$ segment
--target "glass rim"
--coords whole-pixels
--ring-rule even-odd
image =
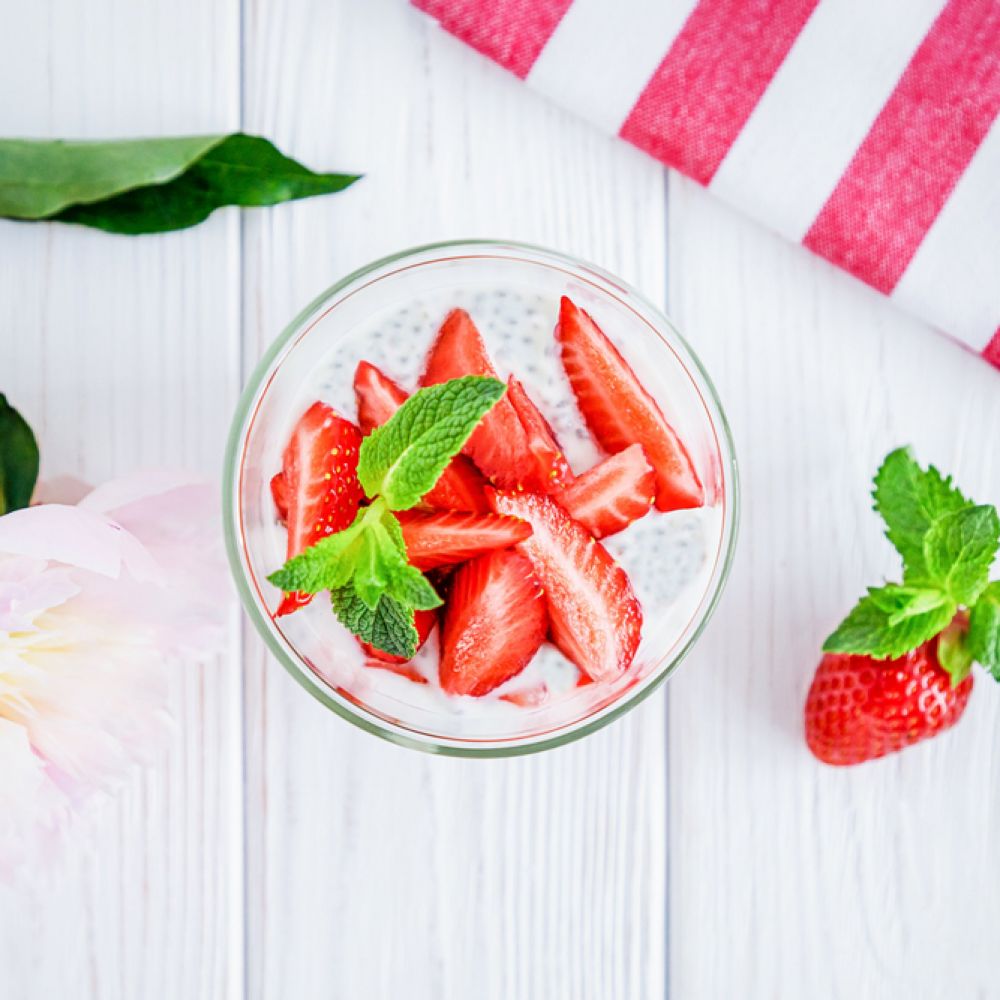
[[[715,386],[696,353],[666,313],[635,288],[598,265],[549,248],[517,241],[478,238],[442,241],[413,247],[378,259],[350,273],[320,293],[287,324],[255,366],[239,398],[228,435],[223,468],[223,523],[227,558],[244,609],[269,650],[300,685],[332,712],[363,730],[399,746],[440,755],[470,758],[515,757],[565,745],[599,730],[641,703],[662,685],[688,655],[715,612],[731,571],[737,541],[741,496],[738,466],[731,430]],[[332,307],[334,298],[361,280],[391,266],[432,253],[446,253],[450,256],[521,259],[534,263],[554,263],[576,275],[581,271],[600,280],[599,291],[611,295],[607,285],[643,307],[657,323],[653,330],[675,354],[703,398],[719,451],[721,479],[722,535],[709,582],[695,612],[676,643],[643,679],[582,719],[533,736],[481,739],[424,734],[386,719],[319,677],[277,628],[250,580],[251,572],[245,560],[239,498],[246,444],[257,411],[284,356]],[[449,257],[431,258],[408,265],[428,264]],[[380,281],[403,269],[397,268],[379,276]],[[663,334],[668,331],[674,343]]]

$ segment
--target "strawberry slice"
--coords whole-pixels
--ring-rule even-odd
[[[488,511],[484,493],[485,480],[472,461],[463,455],[457,455],[441,475],[432,490],[425,495],[422,503],[433,509],[451,510]],[[358,417],[362,432],[367,435],[372,429],[385,423],[408,397],[407,393],[393,380],[367,361],[360,361],[355,373],[354,387],[358,405]]]
[[[422,570],[466,561],[494,549],[509,547],[531,536],[531,526],[514,517],[453,511],[427,513],[412,511],[397,512],[401,524],[409,562]]]
[[[440,686],[447,694],[479,696],[485,695],[524,669],[544,642],[548,621],[544,598],[530,561],[515,550],[503,549],[479,556],[459,569],[453,579],[442,631],[442,651],[439,669]]]
[[[386,669],[419,683],[427,683],[426,678],[410,665],[410,661],[386,652],[368,643],[358,641],[369,658],[367,665],[370,667]],[[438,621],[436,610],[415,610],[414,615],[414,624],[418,635],[417,652],[423,646]]]
[[[533,527],[532,535],[518,545],[518,549],[529,557],[543,588],[548,606],[552,639],[566,656],[595,681],[614,680],[630,667],[640,640],[642,612],[627,575],[598,541],[551,499],[542,495],[488,490],[487,494],[496,513],[521,517]],[[508,608],[508,618],[513,621],[515,613]]]
[[[554,495],[554,499],[576,520],[582,524],[597,538],[605,537],[622,530],[634,521],[648,513],[654,503],[656,483],[655,474],[644,453],[641,445],[633,444],[620,453],[604,460],[582,474],[568,487]]]
[[[703,489],[687,452],[655,401],[639,382],[630,366],[589,315],[564,295],[555,334],[561,346],[562,361],[582,413],[594,437],[606,451],[614,455],[633,443],[641,444],[656,474],[656,507],[663,511],[700,507],[704,501]]]
[[[549,424],[528,395],[520,382],[512,374],[508,380],[507,396],[514,408],[525,432],[529,449],[537,463],[539,481],[543,486],[544,492],[552,493],[572,483],[574,476]]]
[[[463,450],[492,482],[505,488],[543,489],[545,485],[540,477],[517,411],[505,394],[485,416],[466,444]],[[479,375],[497,377],[481,336],[467,312],[455,308],[446,318],[431,349],[421,384],[430,385],[466,375]]]
[[[340,416],[327,404],[317,401],[305,412],[296,425],[284,452],[282,472],[283,488],[276,492],[272,481],[272,492],[277,503],[280,495],[287,502],[287,557],[291,558],[324,537],[348,527],[356,516],[363,494],[357,475],[357,468],[361,434],[354,424]],[[311,595],[299,593],[285,594],[276,615],[288,614],[309,603]]]
[[[500,696],[500,700],[524,708],[538,707],[546,702],[549,696],[549,690],[545,682],[540,682],[534,686],[510,692]]]
[[[279,472],[273,476],[270,482],[270,488],[273,500],[279,519],[283,524],[287,523],[288,509],[287,491],[283,473]]]

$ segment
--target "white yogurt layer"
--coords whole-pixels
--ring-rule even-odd
[[[628,573],[643,610],[642,640],[629,676],[613,683],[578,686],[580,671],[552,645],[546,642],[525,671],[482,699],[444,695],[436,681],[439,652],[437,630],[411,663],[428,682],[420,684],[385,670],[369,668],[354,638],[335,620],[324,597],[317,597],[309,607],[279,622],[281,629],[318,673],[333,686],[382,715],[405,726],[449,737],[493,738],[553,727],[585,716],[652,671],[680,642],[704,599],[719,552],[723,527],[720,506],[666,513],[654,511],[604,542],[608,550]],[[302,390],[301,411],[318,397],[354,420],[357,414],[352,381],[357,362],[367,359],[411,392],[416,390],[428,349],[446,313],[455,306],[468,309],[483,336],[501,378],[514,373],[552,426],[575,473],[583,472],[602,457],[580,414],[559,357],[553,330],[558,312],[558,300],[515,289],[476,290],[444,288],[399,309],[390,309],[352,330]],[[642,379],[650,359],[626,340],[614,339]],[[545,692],[538,705],[513,704],[503,696]],[[275,521],[273,542],[277,563],[284,546],[284,530]],[[700,471],[712,467],[695,455]]]

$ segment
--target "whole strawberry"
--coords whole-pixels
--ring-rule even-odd
[[[886,534],[904,560],[903,582],[871,588],[824,644],[824,655],[811,686],[805,706],[805,738],[814,755],[833,765],[855,764],[894,752],[949,728],[961,717],[972,689],[971,663],[976,659],[1000,681],[1000,582],[987,581],[1000,541],[1000,520],[993,505],[974,505],[934,468],[921,469],[907,449],[898,449],[888,456],[875,477],[874,504],[887,526]]]

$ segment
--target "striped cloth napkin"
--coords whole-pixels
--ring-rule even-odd
[[[412,0],[450,32],[527,81],[530,86],[691,177],[788,238],[805,245],[1000,366],[1000,0]]]

